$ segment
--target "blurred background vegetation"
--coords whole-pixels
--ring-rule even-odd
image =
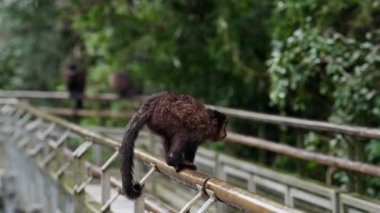
[[[65,90],[61,74],[63,65],[76,49],[80,49],[82,62],[88,73],[87,92],[110,92],[107,82],[107,76],[114,71],[126,72],[147,93],[163,90],[168,90],[190,94],[202,99],[207,103],[269,113],[287,115],[347,124],[380,127],[380,1],[376,0],[286,0],[238,0],[154,0],[112,0],[108,1],[92,0],[0,0],[0,89],[59,90]],[[342,149],[342,137],[336,136],[326,139],[316,133],[308,133],[303,142],[306,149],[343,157],[348,156]],[[287,129],[266,127],[267,138],[292,145],[294,137],[286,133]],[[366,141],[366,161],[380,166],[380,141]],[[279,156],[270,162],[273,167],[293,172],[295,160]],[[244,148],[233,144],[233,154],[257,161],[257,150]],[[240,132],[254,134],[258,132],[258,127],[251,123],[237,121],[232,127]],[[367,195],[380,198],[380,180],[369,178]],[[312,170],[305,176],[314,177],[321,168],[311,162],[306,166]],[[344,186],[347,176],[337,173],[335,180]],[[215,148],[223,150],[224,145]]]

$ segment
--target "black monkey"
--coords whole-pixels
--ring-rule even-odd
[[[118,94],[119,98],[127,98],[142,94],[142,90],[134,85],[132,81],[125,73],[119,72],[115,72],[110,75],[108,79],[109,84],[112,89]]]
[[[133,180],[133,154],[134,145],[140,129],[146,124],[155,133],[159,135],[163,138],[163,145],[167,164],[174,167],[177,172],[185,168],[196,169],[196,167],[193,163],[198,146],[206,140],[216,141],[222,139],[226,136],[226,127],[228,120],[226,115],[217,111],[205,108],[203,104],[189,95],[177,94],[169,92],[161,92],[149,96],[141,105],[139,109],[127,125],[122,142],[122,146],[120,152],[122,156],[121,161],[121,172],[123,187],[127,197],[131,199],[137,198],[141,192],[142,186],[137,183]]]
[[[86,73],[82,70],[76,65],[74,64],[69,64],[64,71],[64,77],[67,89],[70,93],[70,97],[74,100],[74,109],[82,109],[83,107],[83,97],[86,81]]]

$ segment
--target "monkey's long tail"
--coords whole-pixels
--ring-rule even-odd
[[[149,107],[144,108],[144,106],[141,106],[139,111],[134,115],[128,124],[126,128],[122,142],[122,145],[120,150],[121,158],[121,169],[122,183],[124,191],[126,195],[129,199],[135,199],[141,195],[142,186],[138,183],[133,180],[133,164],[134,144],[140,130],[151,116],[153,110]]]

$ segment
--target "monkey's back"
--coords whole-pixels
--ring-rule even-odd
[[[166,92],[162,93],[154,106],[153,112],[149,123],[149,127],[154,131],[159,134],[165,137],[170,137],[181,132],[191,133],[192,135],[196,135],[202,139],[204,135],[198,135],[204,133],[208,129],[211,124],[210,121],[210,117],[204,105],[196,99],[188,95],[177,94],[173,93]]]
[[[73,73],[69,71],[65,71],[64,74],[66,84],[67,88],[71,94],[81,94],[83,93],[86,81],[86,75],[84,71],[79,71],[75,73]]]

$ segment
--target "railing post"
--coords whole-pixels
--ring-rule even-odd
[[[112,162],[118,157],[119,153],[118,151],[115,151],[111,157],[102,165],[101,170],[102,171],[101,178],[101,198],[102,212],[110,212],[110,206],[112,202],[110,202],[111,198],[111,183],[110,179],[109,168]]]
[[[356,156],[355,148],[354,143],[354,142],[350,136],[346,136],[344,137],[347,145],[348,150],[348,158],[351,160],[355,160]],[[355,173],[353,172],[347,172],[348,176],[349,176],[348,189],[349,192],[355,192],[356,190],[356,181],[357,177]]]
[[[100,165],[103,159],[103,147],[101,145],[95,144],[94,145],[92,148],[93,158],[96,165]]]
[[[145,211],[145,189],[143,188],[141,192],[140,198],[139,196],[134,202],[134,212],[137,213],[144,213]],[[152,164],[150,169],[139,182],[140,185],[143,186],[149,177],[153,175],[156,170],[156,166],[153,164]]]
[[[139,196],[134,202],[134,213],[144,213],[145,211],[145,202],[144,204],[145,196],[145,191],[144,188],[141,192],[140,198]]]
[[[296,134],[296,142],[297,148],[305,149],[304,148],[304,134],[303,136],[302,132],[298,131]],[[302,176],[305,174],[305,162],[301,160],[297,160],[297,167],[298,173],[301,177]]]
[[[16,178],[14,173],[10,172],[7,173],[9,174],[5,174],[1,177],[2,187],[4,213],[12,213],[17,212],[16,191]]]
[[[262,149],[258,149],[259,161],[260,164],[265,165],[266,165],[266,157],[267,153],[266,150]],[[265,129],[265,125],[263,124],[259,124],[258,131],[258,137],[264,139],[265,139],[266,134]]]
[[[358,139],[357,137],[356,140],[354,144],[355,150],[356,154],[355,152],[356,161],[363,162],[365,161],[365,146],[364,141],[360,141],[359,137]],[[359,194],[365,194],[366,188],[365,176],[362,174],[356,174],[356,189]]]
[[[78,157],[73,159],[73,170],[74,186],[78,186],[82,183],[85,178],[85,174],[84,161],[82,157]],[[74,212],[86,212],[85,203],[85,195],[84,190],[73,190],[74,192],[73,200],[74,208]]]
[[[215,158],[215,163],[214,176],[220,178],[224,181],[226,181],[225,172],[223,170],[223,164],[220,159],[220,154],[218,153],[216,153]],[[220,202],[217,205],[216,210],[217,208],[217,212],[226,212],[227,210],[226,205]]]

